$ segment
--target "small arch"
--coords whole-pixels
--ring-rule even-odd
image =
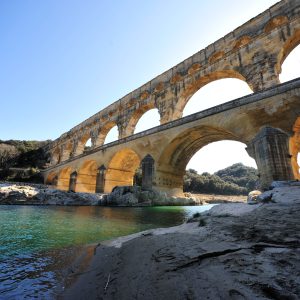
[[[157,108],[153,108],[140,115],[138,119],[137,120],[135,127],[134,132],[135,133],[141,132],[146,130],[160,125],[160,117],[159,112]]]
[[[136,169],[140,166],[140,158],[136,152],[128,148],[126,148],[121,150],[114,155],[110,161],[106,171],[105,180],[105,185],[104,192],[107,193],[111,192],[114,187],[119,186],[133,186],[133,180],[135,173]]]
[[[224,51],[219,51],[217,52],[216,52],[212,55],[211,56],[209,59],[209,63],[211,64],[219,60],[224,57],[225,54]]]
[[[58,177],[57,185],[57,189],[64,190],[69,190],[70,175],[72,170],[71,167],[67,167],[65,168],[64,168],[59,172]]]
[[[119,133],[117,125],[115,122],[106,122],[102,128],[101,126],[100,132],[98,136],[97,143],[97,145],[101,145],[105,144],[118,140],[119,136]]]
[[[287,39],[280,51],[278,55],[277,60],[276,70],[279,75],[282,71],[282,66],[286,59],[289,55],[300,43],[300,29],[297,29],[291,37]]]
[[[70,141],[68,141],[62,146],[61,157],[61,161],[65,161],[69,159],[71,157],[72,147],[72,141],[68,140]]]
[[[226,102],[252,93],[252,91],[247,83],[239,79],[231,78],[226,78],[213,81],[199,89],[193,96],[188,99],[188,101],[184,107],[182,112],[183,116],[186,116],[194,113]]]
[[[251,37],[246,35],[241,37],[236,41],[236,43],[234,45],[233,50],[239,49],[240,48],[248,44],[249,42],[250,44],[251,38]]]
[[[276,16],[267,23],[264,29],[265,32],[268,33],[274,29],[275,28],[279,26],[281,26],[287,23],[288,23],[288,17],[286,16]]]
[[[94,193],[96,189],[96,180],[98,168],[96,161],[93,160],[89,160],[84,162],[80,168],[78,169],[76,185],[76,192],[81,192]]]
[[[279,76],[279,78],[281,83],[289,81],[294,79],[300,77],[300,45],[298,45],[292,50],[286,58],[281,66],[281,72]]]
[[[53,165],[59,164],[61,161],[61,155],[59,147],[56,147],[54,151],[53,151],[51,155],[51,159],[50,164]]]
[[[145,105],[142,106],[135,110],[130,118],[125,130],[125,136],[128,136],[133,134],[147,129],[152,127],[148,127],[146,129],[138,130],[136,129],[137,123],[140,123],[140,119],[146,114],[156,108],[154,104],[154,102],[150,102]],[[148,119],[147,123],[151,124],[150,123],[150,120]],[[156,124],[152,126],[153,127],[157,125]]]
[[[89,151],[92,147],[92,142],[90,137],[85,143],[84,148],[84,152]]]
[[[46,179],[45,184],[49,185],[56,186],[57,182],[57,173],[55,172],[53,172],[49,174]]]
[[[191,84],[187,86],[178,101],[176,105],[175,111],[176,117],[181,117],[184,109],[186,105],[191,98],[195,93],[206,85],[215,81],[222,79],[238,79],[243,81],[247,83],[245,77],[238,72],[232,69],[227,69],[229,70],[225,70],[213,72],[205,76],[200,77],[198,80],[196,80]],[[251,87],[248,83],[248,85],[251,90]]]

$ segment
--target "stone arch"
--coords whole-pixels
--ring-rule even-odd
[[[225,140],[237,141],[245,143],[242,139],[233,133],[221,128],[219,128],[208,126],[200,126],[185,131],[177,136],[163,151],[158,160],[155,182],[159,189],[168,191],[168,193],[179,196],[182,195],[183,178],[187,164],[194,155],[197,152],[202,148],[207,145],[214,142]]]
[[[94,193],[96,189],[96,179],[98,167],[96,161],[92,160],[88,160],[87,162],[86,160],[78,170],[77,175],[76,187],[75,191],[77,192],[81,192]]]
[[[111,130],[112,129],[118,125],[115,122],[111,121],[110,121],[106,123],[101,127],[96,143],[99,147],[100,146],[104,144],[107,136],[108,134]]]
[[[126,128],[126,131],[125,136],[128,136],[134,134],[136,126],[142,116],[149,111],[153,109],[157,109],[154,103],[155,102],[153,102],[148,103],[148,104],[138,108],[139,109],[135,110],[130,119]]]
[[[69,159],[71,156],[73,145],[71,140],[69,140],[65,142],[61,147],[61,161],[65,161]]]
[[[285,60],[292,51],[299,45],[300,45],[300,29],[297,29],[291,37],[287,39],[280,51],[278,55],[277,60],[276,68],[277,74],[280,74],[282,70],[281,67]]]
[[[287,16],[283,16],[283,15],[281,16],[277,16],[273,18],[265,25],[264,29],[265,33],[269,33],[270,32],[274,29],[279,26],[281,26],[285,24],[289,21]]]
[[[45,184],[50,185],[56,186],[57,184],[57,178],[58,180],[57,173],[55,172],[51,172],[47,177],[45,183]]]
[[[289,147],[290,151],[292,168],[295,179],[296,179],[300,180],[300,160],[299,162],[300,156],[300,117],[298,117],[293,127],[293,131],[294,133],[289,142]]]
[[[60,171],[58,175],[57,188],[61,190],[69,190],[70,176],[70,175],[72,171],[71,167],[65,167]]]
[[[56,165],[56,164],[60,163],[61,159],[61,155],[59,147],[56,147],[52,153],[51,155],[51,159],[50,164],[52,165]]]
[[[133,178],[136,170],[140,165],[141,160],[138,154],[134,150],[126,148],[119,151],[113,156],[108,165],[105,178],[105,185],[104,192],[107,193],[111,192],[114,187],[119,186],[133,186]]]
[[[178,114],[177,118],[178,117],[182,117],[183,112],[185,107],[191,98],[199,91],[205,86],[213,82],[215,82],[222,79],[237,79],[247,83],[249,87],[252,90],[251,86],[246,82],[246,79],[239,73],[233,70],[226,70],[222,71],[214,72],[208,75],[199,78],[199,79],[195,81],[191,87],[186,88],[185,92],[183,94],[179,99],[176,105],[176,111]]]

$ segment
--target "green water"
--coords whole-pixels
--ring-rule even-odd
[[[10,206],[0,206],[0,299],[52,299],[55,295],[55,290],[60,283],[59,272],[67,263],[69,256],[76,255],[76,251],[80,246],[129,234],[153,228],[173,226],[180,224],[195,213],[209,209],[212,205],[184,207],[156,207],[126,208],[90,207]]]

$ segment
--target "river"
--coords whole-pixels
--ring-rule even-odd
[[[53,299],[61,290],[65,269],[80,252],[85,245],[153,228],[174,226],[180,224],[195,213],[205,211],[214,205],[194,206],[154,207],[116,208],[88,206],[82,207],[26,206],[0,206],[0,299]]]

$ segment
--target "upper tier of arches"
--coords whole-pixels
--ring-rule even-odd
[[[52,164],[56,164],[84,153],[86,141],[91,139],[91,150],[104,144],[107,134],[115,125],[118,130],[118,139],[123,138],[133,134],[136,126],[142,116],[150,110],[157,109],[160,119],[160,125],[182,117],[184,109],[191,97],[205,86],[217,80],[228,78],[233,78],[241,80],[246,83],[254,93],[276,85],[280,83],[279,77],[284,62],[300,42],[300,5],[298,1],[291,0],[280,2],[271,8],[211,45],[195,54],[173,68],[158,76],[138,89],[127,95],[74,128],[46,147],[50,154]]]

